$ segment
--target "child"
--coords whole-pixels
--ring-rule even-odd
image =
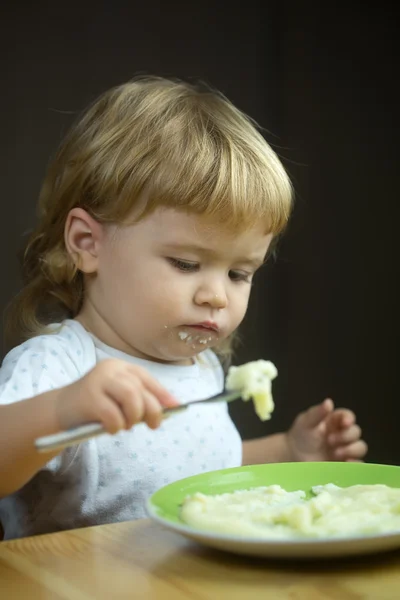
[[[272,241],[284,230],[292,208],[292,187],[282,164],[249,119],[218,93],[180,82],[156,78],[142,78],[108,91],[90,107],[66,138],[47,173],[40,196],[40,221],[25,251],[25,285],[6,319],[16,347],[6,356],[0,372],[0,404],[11,404],[29,398],[9,410],[9,419],[18,419],[21,427],[6,427],[1,441],[8,446],[1,459],[0,516],[6,539],[70,528],[144,517],[144,501],[157,489],[167,483],[200,472],[251,463],[294,460],[358,460],[367,452],[352,412],[334,409],[330,399],[298,416],[289,432],[243,443],[224,404],[198,405],[161,422],[161,407],[208,397],[222,391],[225,377],[220,363],[229,357],[234,334],[246,312],[252,278],[265,259]],[[32,444],[34,437],[91,421],[101,421],[112,436],[99,436],[54,456],[36,454]]]

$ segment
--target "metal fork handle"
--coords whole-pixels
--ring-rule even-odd
[[[66,431],[63,431],[41,437],[35,440],[35,447],[38,452],[43,453],[50,452],[72,446],[102,434],[106,433],[104,426],[100,423],[88,423]],[[230,402],[240,397],[240,392],[232,392],[228,393],[224,393],[202,400],[187,403],[188,404],[165,408],[163,410],[163,419],[167,418],[172,415],[177,414],[185,410],[191,406],[206,403],[223,402]]]

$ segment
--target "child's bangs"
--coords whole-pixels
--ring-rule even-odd
[[[285,228],[291,211],[292,197],[291,183],[276,156],[272,162],[271,157],[257,154],[249,149],[246,153],[226,144],[218,147],[214,144],[208,147],[204,146],[195,153],[176,153],[164,162],[160,162],[158,168],[153,172],[145,194],[146,206],[142,215],[147,214],[159,206],[165,206],[189,211],[209,217],[229,228],[244,230],[252,227],[257,223],[265,223],[265,232],[277,235]]]

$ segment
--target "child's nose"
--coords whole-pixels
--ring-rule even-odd
[[[215,309],[221,309],[227,307],[227,298],[225,290],[221,288],[217,289],[211,286],[209,287],[204,287],[198,290],[196,294],[195,300],[196,304],[201,305],[208,305]]]

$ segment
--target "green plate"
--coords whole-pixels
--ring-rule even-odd
[[[316,463],[306,462],[304,463],[285,463],[249,466],[210,472],[177,481],[162,488],[151,496],[147,504],[147,513],[152,519],[168,528],[206,545],[224,550],[241,554],[287,558],[314,558],[362,554],[400,548],[400,532],[370,536],[297,540],[287,540],[279,541],[218,534],[189,527],[182,522],[179,515],[181,503],[186,496],[198,492],[206,494],[216,494],[262,486],[277,484],[289,491],[303,490],[308,494],[313,486],[333,483],[342,487],[358,484],[385,484],[392,487],[400,487],[400,467],[385,465],[359,463],[331,462]]]

